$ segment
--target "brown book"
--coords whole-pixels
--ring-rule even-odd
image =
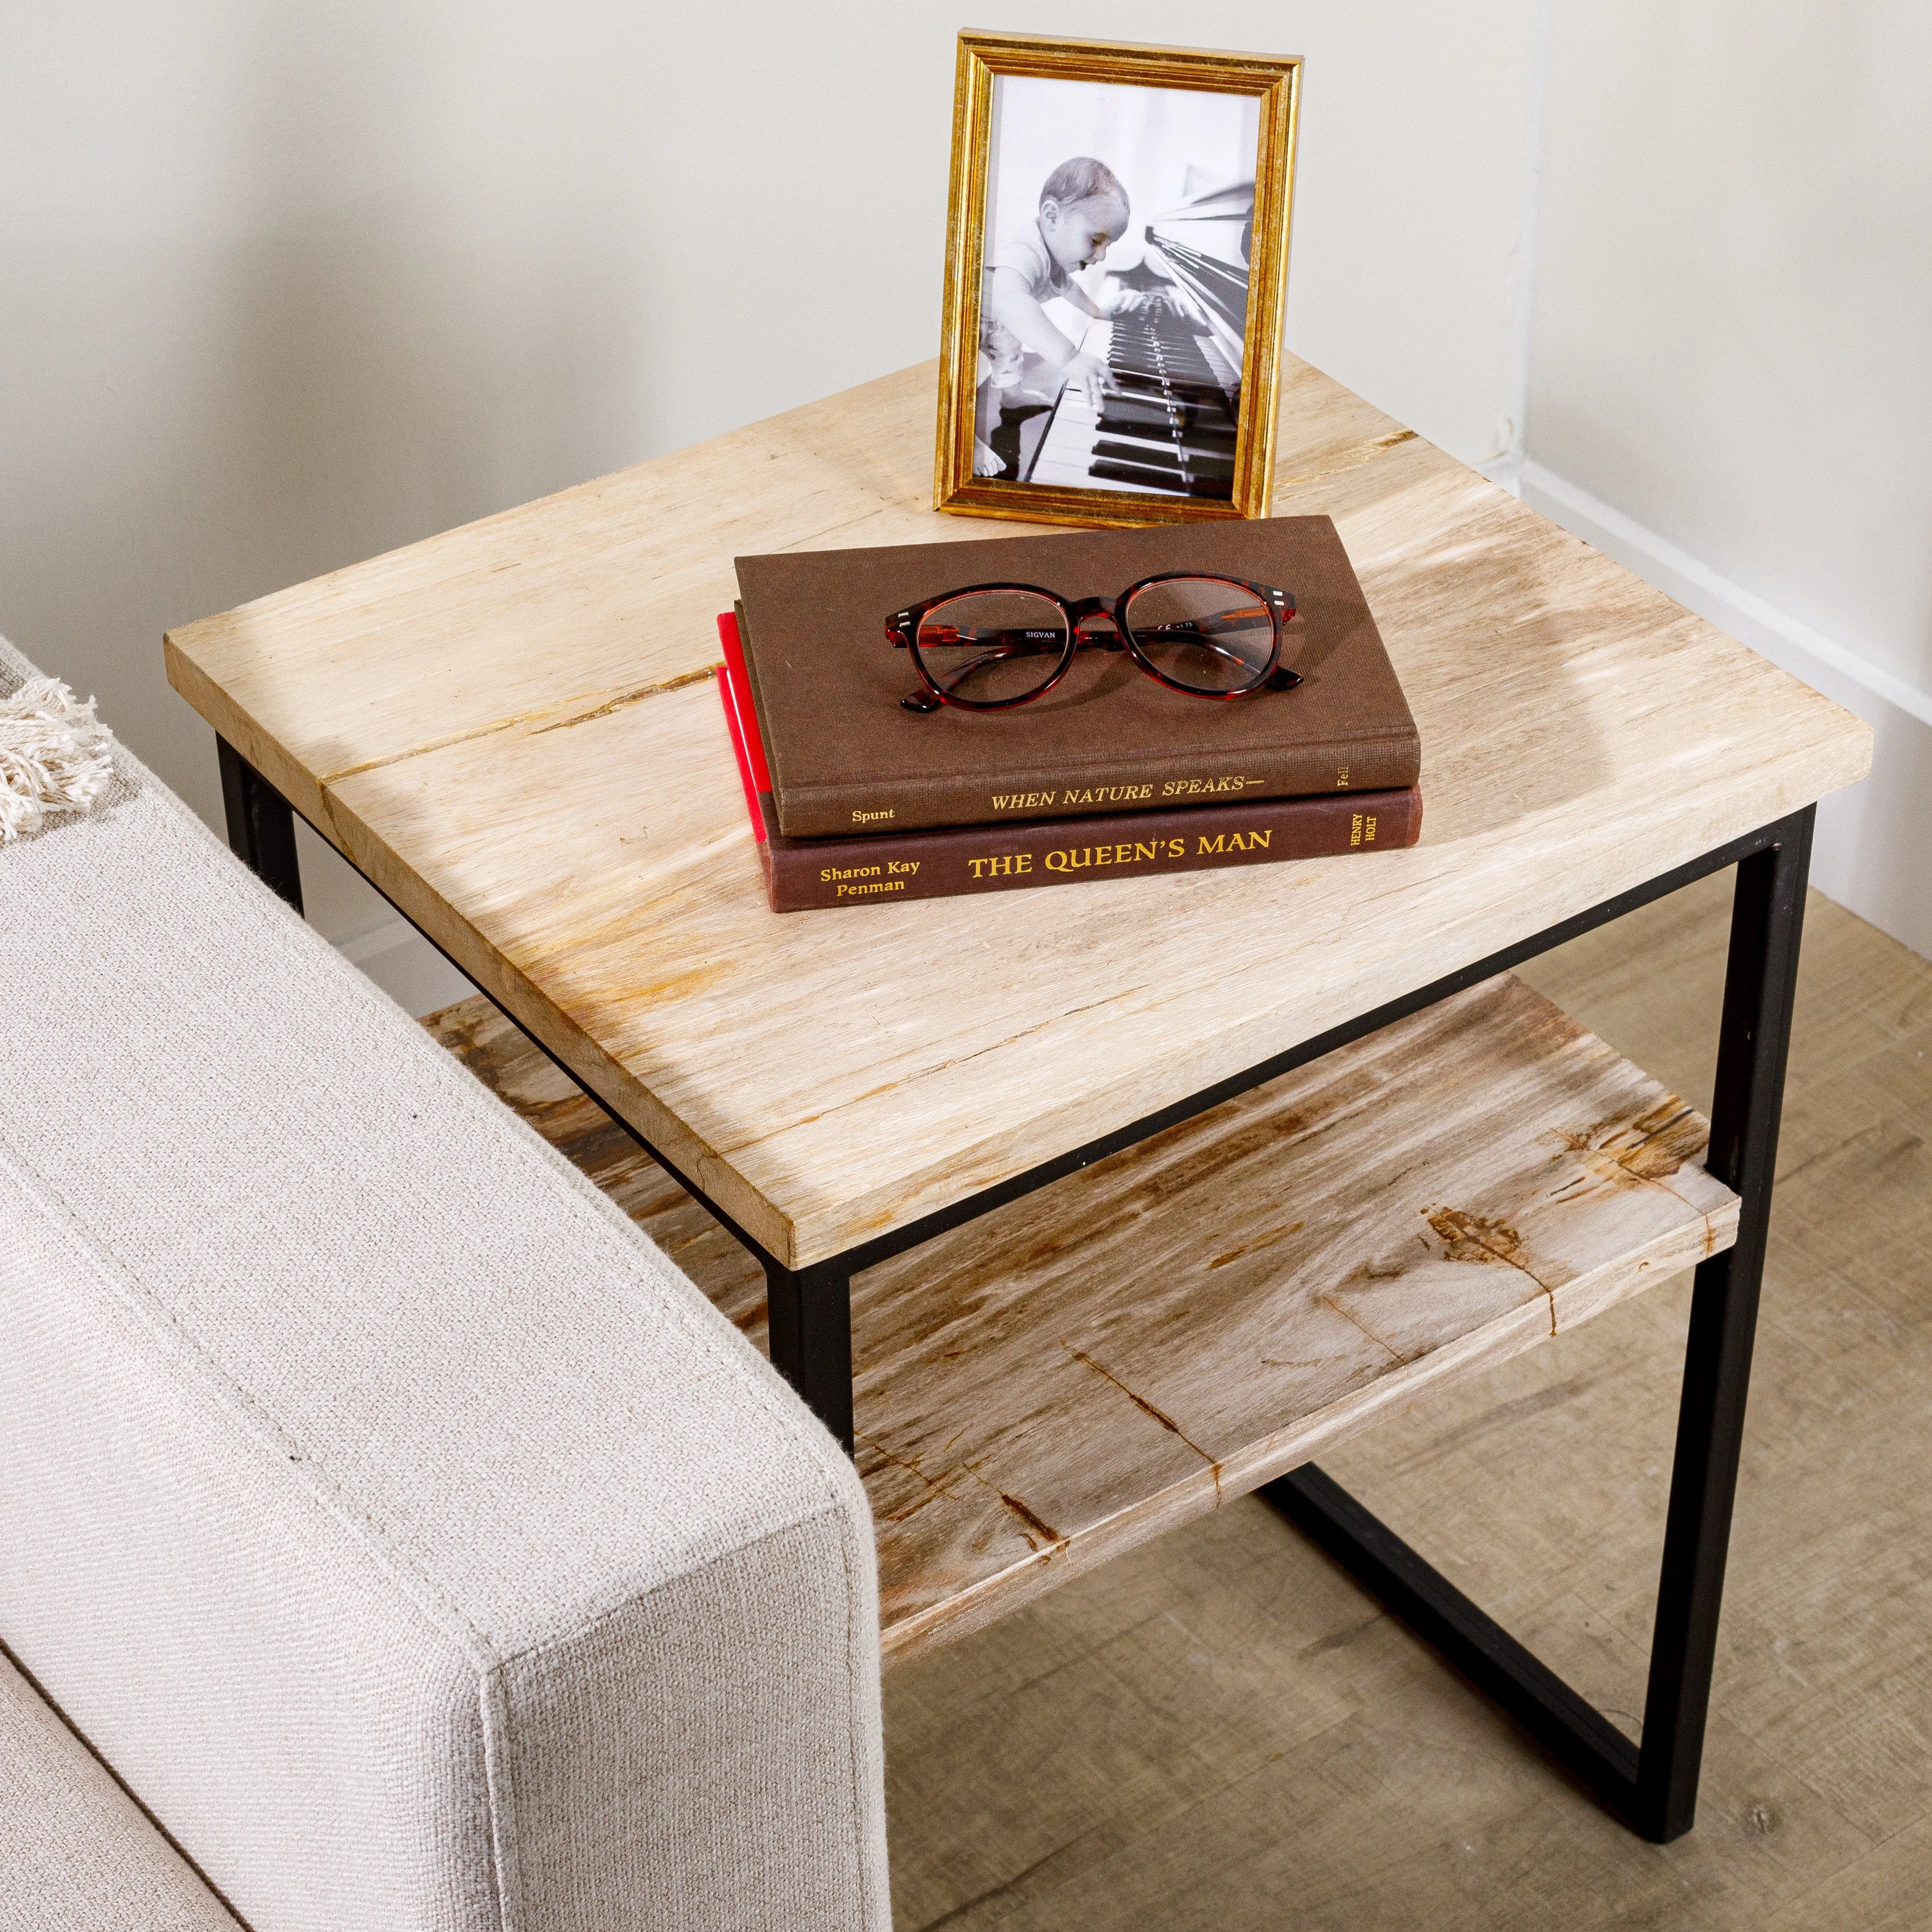
[[[909,832],[802,841],[780,832],[734,621],[728,614],[718,619],[728,661],[717,668],[719,688],[772,910],[784,912],[1021,889],[1116,876],[1208,869],[1409,846],[1419,838],[1422,800],[1416,788],[1016,824],[936,828]]]
[[[776,810],[784,836],[878,836],[934,826],[1016,821],[1326,793],[1406,790],[1418,782],[1421,753],[1416,727],[1340,539],[1328,517],[1306,517],[744,557],[736,560],[753,695],[772,776]],[[1274,584],[1294,596],[1298,613],[1284,633],[1283,660],[1303,675],[1298,688],[1222,702],[1178,694],[1154,683],[1123,653],[1081,650],[1062,682],[1038,701],[1010,710],[976,713],[950,706],[921,716],[899,704],[918,682],[907,652],[887,641],[884,620],[908,604],[976,583],[1008,581],[1041,586],[1070,598],[1114,595],[1140,578],[1173,569],[1222,573]]]

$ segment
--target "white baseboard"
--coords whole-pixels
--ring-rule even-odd
[[[1730,580],[1609,504],[1533,460],[1487,471],[1529,504],[1692,610],[1873,724],[1875,740],[1874,772],[1864,783],[1820,802],[1812,880],[1827,896],[1928,958],[1932,953],[1932,697]]]
[[[420,1017],[473,994],[478,989],[401,916],[397,914],[352,937],[337,942],[338,950],[412,1016]]]
[[[1741,586],[1605,502],[1534,461],[1523,460],[1514,466],[1515,493],[1578,535],[1586,534],[1577,525],[1588,522],[1606,541],[1587,538],[1610,555],[1612,542],[1643,556],[1650,567],[1640,572],[1663,589],[1665,575],[1722,608],[1735,622],[1723,626],[1742,637],[1740,626],[1756,627],[1840,674],[1889,705],[1932,727],[1932,696]],[[1691,598],[1673,589],[1669,592],[1690,608],[1699,608]]]

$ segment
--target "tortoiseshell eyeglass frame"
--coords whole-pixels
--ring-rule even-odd
[[[1067,673],[1077,650],[1087,648],[1129,651],[1138,669],[1161,685],[1184,695],[1211,700],[1250,698],[1266,690],[1289,690],[1303,681],[1299,674],[1280,663],[1283,626],[1296,615],[1295,598],[1275,586],[1214,573],[1172,571],[1138,580],[1114,598],[1092,597],[1072,602],[1041,586],[1020,583],[985,583],[962,586],[895,612],[885,620],[886,636],[896,648],[908,649],[923,688],[901,700],[907,710],[928,714],[945,705],[976,712],[1015,708],[1046,695]],[[1020,592],[1038,596],[1058,606],[1066,618],[1064,638],[1058,647],[1059,659],[1049,676],[1036,688],[1015,697],[985,700],[963,698],[942,686],[926,665],[915,643],[920,626],[932,610],[958,598],[983,592]],[[1151,662],[1142,643],[1118,616],[1138,593],[1157,584],[1193,580],[1233,584],[1253,594],[1270,619],[1273,634],[1268,660],[1246,682],[1225,691],[1205,691],[1168,678]],[[1019,646],[994,645],[992,655],[1030,654],[1050,647],[1030,643]],[[1096,638],[1085,635],[1085,627],[1099,618],[1106,619],[1112,633]]]

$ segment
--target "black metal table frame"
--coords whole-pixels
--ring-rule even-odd
[[[1311,1462],[1258,1490],[1508,1714],[1615,1816],[1646,1839],[1665,1844],[1693,1826],[1764,1258],[1815,809],[1809,806],[1004,1182],[830,1258],[794,1270],[769,1253],[588,1088],[586,1094],[764,1263],[772,1361],[850,1451],[854,1448],[850,1288],[853,1275],[1719,870],[1737,866],[1706,1167],[1742,1200],[1737,1242],[1696,1269],[1640,1748],[1396,1535]],[[298,911],[302,904],[290,806],[226,741],[218,741],[230,842],[236,854]]]

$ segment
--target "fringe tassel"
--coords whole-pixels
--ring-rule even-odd
[[[95,700],[80,700],[67,686],[50,677],[30,680],[10,698],[0,699],[0,846],[39,830],[47,815],[63,812],[83,812],[91,809],[112,778],[111,732],[95,720]]]

